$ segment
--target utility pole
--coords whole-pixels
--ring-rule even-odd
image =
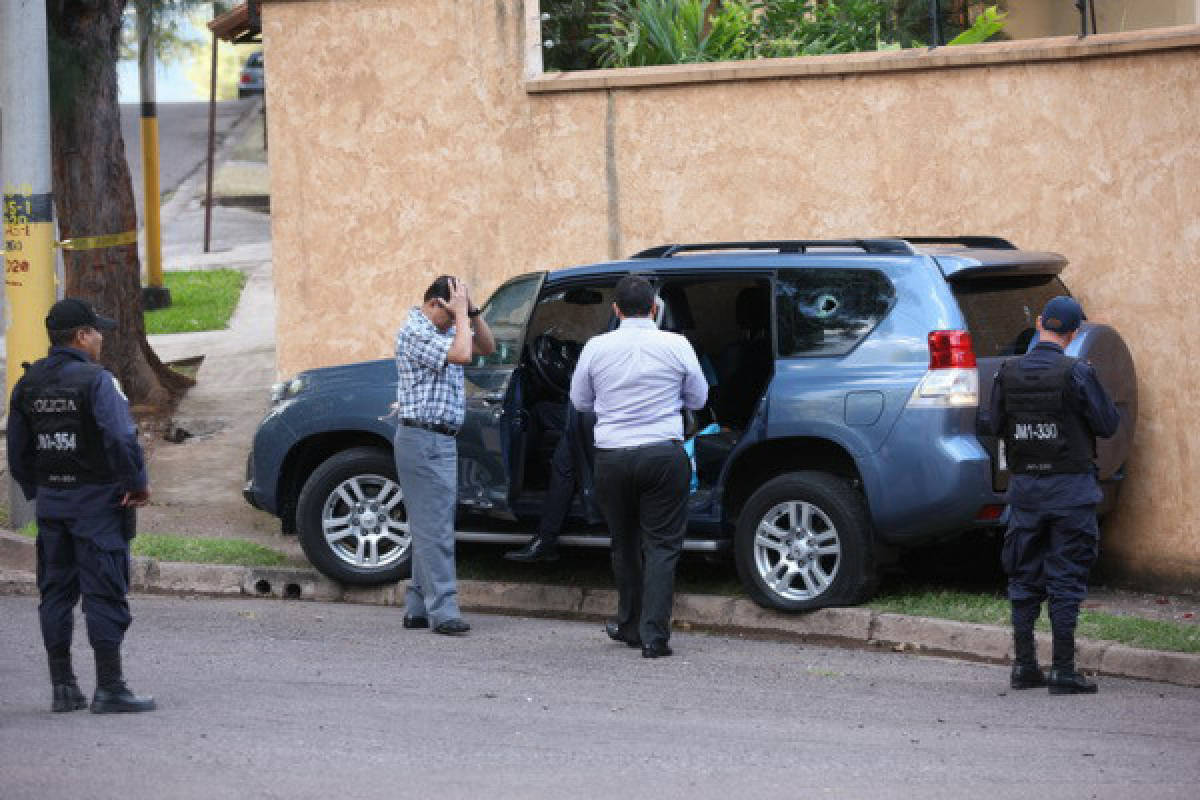
[[[163,280],[160,210],[161,205],[158,125],[156,101],[155,66],[155,48],[153,32],[153,14],[151,0],[137,0],[136,13],[139,47],[138,52],[141,104],[141,136],[144,189],[144,222],[148,285],[142,288],[144,310],[154,310],[169,307],[171,303],[170,293]]]
[[[6,339],[7,363],[5,406],[22,371],[21,364],[44,357],[49,345],[44,319],[56,299],[53,204],[50,141],[48,50],[45,0],[6,0],[0,4],[0,79],[3,83],[0,106],[3,110],[3,130],[0,136],[0,173],[3,177],[3,215],[5,250],[5,278],[8,306]],[[10,480],[10,526],[19,528],[34,518],[33,505],[25,501],[19,488]]]

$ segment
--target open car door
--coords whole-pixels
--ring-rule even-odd
[[[464,368],[466,413],[463,427],[458,436],[458,502],[460,506],[492,516],[513,519],[511,501],[519,485],[524,456],[525,415],[519,411],[523,406],[523,398],[519,397],[520,383],[514,377],[521,355],[527,325],[545,277],[544,271],[521,275],[500,286],[480,310],[495,339],[496,351],[488,356],[477,356],[471,365]]]

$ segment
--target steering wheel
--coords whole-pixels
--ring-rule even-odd
[[[573,341],[559,339],[548,333],[543,333],[535,338],[532,344],[531,362],[537,375],[547,386],[560,394],[565,395],[569,393],[571,377],[583,346]]]

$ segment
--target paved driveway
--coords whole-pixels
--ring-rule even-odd
[[[55,797],[144,798],[281,797],[630,797],[638,798],[757,797],[1193,797],[1200,774],[1200,691],[1107,678],[1097,697],[1051,697],[1041,692],[1006,692],[1006,669],[893,653],[862,652],[691,634],[676,634],[677,657],[653,662],[602,637],[596,624],[474,615],[475,632],[461,640],[401,629],[399,609],[277,601],[188,599],[137,596],[127,666],[134,688],[158,695],[160,712],[128,717],[50,714],[32,597],[0,597],[0,767],[6,800]],[[92,688],[90,664],[77,656],[85,690]],[[76,652],[87,653],[79,631]]]

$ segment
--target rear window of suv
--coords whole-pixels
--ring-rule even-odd
[[[895,301],[895,290],[888,278],[877,270],[840,268],[779,270],[776,288],[776,306],[779,353],[781,357],[833,356],[846,354],[861,342],[889,312]]]
[[[1070,294],[1057,275],[1026,276],[965,280],[951,283],[951,289],[965,318],[976,355],[980,357],[996,357],[1022,354],[1026,352],[1035,333],[1035,322],[1041,310],[1052,297]]]

